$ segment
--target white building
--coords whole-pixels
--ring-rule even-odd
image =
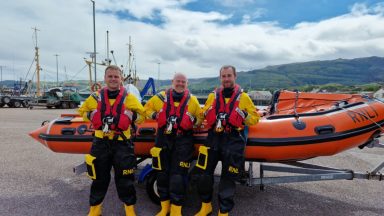
[[[252,91],[248,92],[248,94],[253,101],[254,101],[255,105],[268,105],[270,102],[272,98],[272,96],[271,92],[267,91]]]
[[[383,101],[384,97],[384,89],[382,88],[380,89],[373,94],[374,99],[375,98],[382,99]]]

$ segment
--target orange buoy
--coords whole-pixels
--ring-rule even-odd
[[[100,83],[94,83],[91,87],[91,91],[94,92],[95,92],[101,89],[102,87]]]

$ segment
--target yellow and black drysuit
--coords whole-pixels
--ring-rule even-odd
[[[115,182],[119,198],[125,205],[125,209],[127,214],[127,206],[133,206],[136,202],[136,194],[134,186],[134,169],[136,165],[136,159],[134,153],[134,147],[130,138],[131,134],[130,129],[132,123],[141,123],[145,118],[144,108],[135,96],[126,92],[125,88],[121,87],[118,91],[110,91],[106,87],[88,97],[79,109],[79,113],[86,120],[90,120],[95,130],[94,138],[91,149],[90,154],[86,155],[86,161],[88,170],[88,174],[93,180],[91,187],[89,201],[91,206],[90,215],[96,215],[100,213],[100,208],[109,186],[111,175],[110,177],[111,168],[114,167]]]
[[[205,105],[202,110],[209,128],[206,144],[200,147],[198,159],[196,166],[200,172],[198,183],[198,192],[202,200],[202,208],[197,215],[205,215],[213,210],[211,204],[213,188],[213,174],[219,160],[223,161],[218,195],[219,201],[220,213],[225,214],[232,210],[234,203],[233,199],[235,191],[235,181],[238,177],[239,171],[243,168],[244,160],[244,153],[246,144],[243,131],[244,125],[253,125],[257,123],[259,119],[256,108],[248,95],[242,91],[238,85],[233,88],[219,88],[209,95]]]
[[[182,206],[185,195],[185,180],[193,155],[194,150],[193,139],[193,126],[200,124],[202,120],[201,109],[196,97],[191,95],[187,89],[182,93],[178,93],[171,89],[161,92],[151,98],[144,106],[147,118],[157,119],[158,125],[158,130],[155,145],[155,147],[150,150],[153,158],[153,168],[157,170],[157,185],[162,207],[162,212],[157,215],[166,215],[169,210],[169,202],[172,202],[171,211],[174,206]]]

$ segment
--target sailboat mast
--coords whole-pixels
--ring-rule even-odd
[[[107,41],[107,53],[106,51],[107,56],[106,61],[107,61],[107,65],[110,65],[111,61],[109,57],[109,32],[107,29],[106,34],[107,32],[107,39],[106,37]]]
[[[35,53],[36,69],[37,81],[36,88],[36,92],[37,96],[41,96],[40,87],[40,73],[39,56],[39,50],[37,42],[37,31],[41,31],[35,27],[31,29],[35,30],[34,31],[35,41]]]
[[[128,44],[129,50],[129,54],[128,58],[129,57],[128,61],[128,65],[129,75],[128,76],[132,78],[132,64],[131,66],[132,51],[131,36],[129,36],[129,46]]]
[[[133,81],[134,79],[133,83],[136,87],[137,86],[137,82],[138,80],[136,72],[137,72],[136,67],[136,63],[135,56],[133,60],[134,62],[134,73],[133,77],[134,75]]]

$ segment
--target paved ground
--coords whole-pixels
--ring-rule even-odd
[[[29,137],[28,132],[40,126],[42,120],[50,120],[62,113],[76,112],[72,110],[61,110],[37,108],[32,110],[7,108],[0,108],[0,215],[86,215],[88,208],[88,197],[90,180],[84,175],[77,176],[72,173],[72,167],[84,161],[82,155],[75,155],[54,153]],[[235,201],[236,205],[231,215],[384,215],[384,182],[360,180],[349,181],[348,180],[326,182],[285,184],[267,186],[265,191],[261,191],[256,187],[251,188],[243,186],[238,187]],[[311,160],[317,164],[343,168],[349,168],[359,171],[367,171],[384,159],[384,149],[354,149],[332,157],[324,157]],[[123,204],[118,200],[113,180],[104,203],[104,215],[123,215]],[[154,215],[159,208],[149,200],[146,194],[144,185],[137,185],[138,203],[136,207],[138,215]],[[195,191],[191,190],[183,211],[184,215],[192,215],[199,209],[199,202]],[[217,200],[215,199],[214,208],[217,212]]]

